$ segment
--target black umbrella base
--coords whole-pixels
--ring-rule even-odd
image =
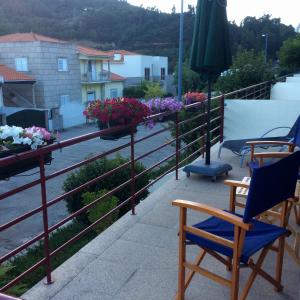
[[[204,160],[200,161],[198,161],[184,167],[183,170],[187,175],[187,177],[190,177],[190,174],[193,173],[211,177],[212,181],[216,181],[217,177],[225,173],[228,176],[228,172],[232,170],[232,166],[226,163],[225,163],[218,161],[211,161],[210,165],[206,165]]]

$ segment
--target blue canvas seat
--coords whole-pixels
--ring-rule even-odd
[[[289,213],[295,200],[295,190],[300,164],[300,151],[296,151],[288,156],[270,165],[254,169],[250,185],[243,182],[227,180],[225,184],[230,187],[230,210],[226,211],[215,208],[205,204],[182,200],[173,200],[172,205],[180,207],[179,228],[178,294],[176,299],[183,300],[185,291],[196,272],[232,289],[231,290],[231,300],[245,299],[256,277],[261,276],[275,286],[276,291],[280,292],[284,288],[281,284],[285,237],[290,233],[287,229]],[[200,266],[206,255],[210,255],[225,265],[228,271],[231,271],[231,279],[227,279]],[[236,214],[235,207],[240,204],[236,200],[236,187],[248,188],[248,194],[243,214]],[[209,218],[192,226],[187,225],[187,212],[188,208],[201,213],[210,214]],[[276,212],[276,216],[279,220],[279,226],[260,222],[258,218],[276,206],[280,206],[280,210]],[[269,251],[274,251],[277,257],[274,262],[275,268],[275,276],[267,273],[262,267],[265,258]],[[239,279],[240,269],[242,264],[252,270],[239,299]],[[187,261],[186,254],[186,245],[194,244],[200,247],[200,253],[194,262]],[[259,256],[255,263],[252,256],[257,252]],[[186,269],[191,270],[186,275]]]
[[[248,262],[250,257],[257,252],[263,248],[267,245],[271,244],[279,237],[287,234],[288,230],[284,228],[277,226],[265,223],[257,220],[253,220],[251,230],[247,232],[245,237],[243,250],[241,256],[241,262],[246,263]],[[193,227],[204,230],[210,233],[229,240],[234,241],[234,225],[230,223],[220,219],[216,217],[212,217],[197,224],[193,225]],[[228,257],[233,258],[233,249],[227,247],[206,239],[190,233],[186,233],[186,239],[194,243],[203,248],[211,249],[215,251]],[[235,214],[241,218],[243,216]]]

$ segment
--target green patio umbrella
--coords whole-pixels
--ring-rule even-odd
[[[229,68],[232,62],[229,37],[229,30],[226,10],[227,2],[226,0],[198,0],[196,17],[194,31],[190,65],[191,69],[199,74],[203,80],[208,81],[208,97],[207,130],[206,153],[205,165],[210,165],[210,113],[211,93],[212,83],[221,73]]]

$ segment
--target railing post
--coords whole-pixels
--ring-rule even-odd
[[[131,150],[131,207],[132,215],[134,215],[136,214],[135,210],[136,200],[136,194],[135,196],[136,191],[135,168],[135,151],[134,142],[135,144],[134,137],[134,130],[132,127],[130,136],[131,138],[130,146]]]
[[[42,208],[43,219],[44,237],[44,246],[45,260],[46,280],[46,284],[50,284],[54,282],[53,281],[51,277],[51,263],[50,258],[49,237],[48,216],[47,201],[46,184],[45,169],[44,160],[44,156],[42,153],[39,157],[40,177],[41,186]]]
[[[225,109],[225,100],[224,93],[221,97],[221,116],[220,133],[220,143],[222,143],[224,139],[224,125]]]
[[[179,180],[179,165],[180,153],[180,149],[179,132],[179,112],[176,112],[176,125],[175,123],[176,129],[176,180]]]

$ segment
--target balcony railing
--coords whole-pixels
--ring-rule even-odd
[[[9,282],[0,287],[0,292],[4,292],[18,283],[26,276],[38,269],[44,267],[47,284],[52,282],[53,259],[62,251],[91,231],[96,226],[102,222],[126,204],[130,205],[132,213],[134,215],[138,196],[145,192],[148,188],[167,174],[175,170],[174,175],[178,180],[180,167],[204,153],[206,132],[206,102],[187,105],[184,119],[181,112],[152,115],[149,119],[160,119],[165,116],[172,116],[174,121],[170,122],[165,128],[158,130],[153,129],[151,133],[141,138],[136,138],[132,130],[130,137],[130,142],[95,155],[47,175],[45,171],[44,156],[48,153],[61,150],[117,131],[121,127],[115,127],[56,143],[39,149],[0,159],[0,167],[9,165],[30,158],[36,158],[39,162],[39,168],[38,179],[14,188],[0,195],[0,201],[9,201],[9,197],[23,193],[28,193],[31,188],[40,186],[40,195],[34,195],[40,198],[41,204],[33,209],[24,213],[0,226],[0,233],[8,230],[17,224],[21,224],[30,218],[39,218],[37,214],[42,214],[43,232],[31,238],[11,251],[3,255],[0,259],[0,266],[37,243],[43,240],[44,257]],[[47,186],[48,182],[71,171],[75,170],[96,160],[115,154],[123,149],[127,149],[130,157],[129,161],[95,178],[88,181],[72,190],[61,194],[52,199],[48,199]],[[111,189],[104,195],[73,213],[51,226],[48,221],[48,210],[66,198],[102,181],[112,175],[124,169],[131,168],[131,174],[130,179]],[[102,200],[113,195],[117,192],[129,188],[131,196],[127,199],[122,199],[120,204],[93,223],[86,226],[83,230],[66,242],[56,248],[51,245],[49,239],[50,234],[98,204]],[[223,139],[224,103],[224,96],[219,96],[212,100],[210,137],[212,146]],[[172,139],[138,156],[136,154],[136,145],[145,141],[156,139],[158,135],[169,130],[174,132]],[[137,163],[162,149],[173,144],[175,149],[151,166],[138,174],[135,167]],[[153,171],[171,161],[173,162],[151,181],[137,191],[136,182],[140,177]],[[185,137],[192,136],[192,141],[187,143]]]
[[[107,71],[103,71],[98,73],[94,72],[87,72],[81,75],[81,81],[87,83],[100,82],[104,82],[111,81],[111,73]]]

